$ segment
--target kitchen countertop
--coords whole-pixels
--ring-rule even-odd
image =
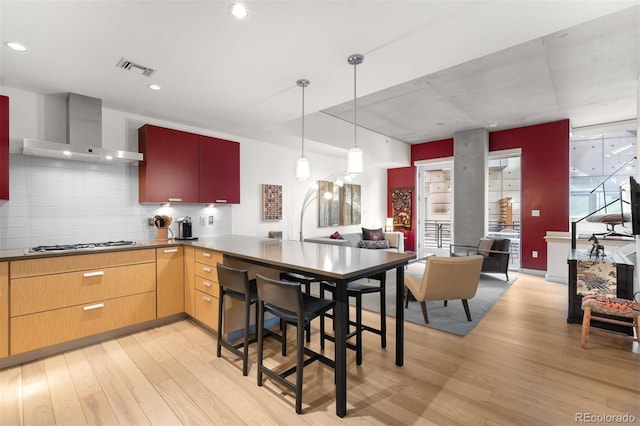
[[[109,247],[101,247],[84,249],[26,253],[29,248],[11,249],[0,250],[0,261],[10,261],[32,259],[47,258],[74,255],[120,251],[145,249],[181,245],[190,245],[197,246],[198,240],[178,240],[171,239],[167,240],[158,240],[136,241],[136,244],[132,245]],[[210,237],[203,237],[205,241]]]

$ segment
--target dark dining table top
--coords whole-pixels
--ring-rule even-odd
[[[256,263],[284,269],[293,269],[334,279],[349,280],[357,279],[379,271],[401,266],[415,258],[415,253],[397,253],[371,249],[365,249],[315,243],[273,239],[229,234],[223,235],[202,237],[188,245],[218,251],[224,254]]]

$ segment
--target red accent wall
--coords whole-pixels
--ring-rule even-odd
[[[546,270],[547,249],[544,237],[547,231],[568,231],[569,225],[569,120],[560,121],[493,132],[489,132],[489,151],[495,151],[518,148],[522,149],[521,164],[521,264],[522,269]],[[430,159],[453,157],[453,138],[411,145],[411,162]],[[388,169],[388,189],[415,185],[415,167]],[[412,250],[415,245],[415,225],[410,238]],[[540,210],[540,216],[535,217],[530,214],[534,210]],[[412,215],[416,219],[414,190],[413,210]],[[388,212],[391,212],[391,200],[388,196]],[[532,258],[532,251],[538,251],[538,258]]]
[[[0,96],[0,200],[9,200],[9,98],[5,96]]]
[[[416,161],[451,157],[454,155],[454,142],[453,137],[449,139],[446,139],[419,144],[415,144],[411,146],[411,165]]]
[[[561,121],[494,132],[489,134],[489,150],[494,151],[517,148],[521,148],[521,265],[523,269],[547,270],[547,247],[544,238],[547,231],[569,231],[569,144],[570,132],[569,119]],[[532,210],[540,210],[540,216],[532,216]],[[532,251],[538,251],[538,258],[532,258]]]
[[[405,236],[405,250],[414,251],[415,249],[415,241],[416,211],[415,171],[415,167],[411,166],[402,168],[390,169],[387,170],[387,184],[388,188],[387,201],[387,217],[392,217],[392,203],[391,190],[397,188],[415,188],[412,192],[411,214],[412,220],[412,231],[402,231]]]

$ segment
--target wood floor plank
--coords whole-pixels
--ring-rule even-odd
[[[243,423],[230,408],[223,404],[215,394],[207,388],[155,342],[145,333],[140,333],[135,336],[131,336],[121,339],[121,344],[165,399],[169,400],[171,405],[184,424],[239,424]]]
[[[0,417],[0,425],[5,426],[23,425],[23,408],[21,367],[14,367],[0,372],[0,411],[2,414]]]
[[[75,391],[78,395],[87,423],[93,425],[113,425],[118,423],[117,418],[87,358],[82,350],[76,350],[64,354],[67,365],[74,384]]]
[[[22,381],[24,425],[48,425],[55,424],[55,419],[46,375],[43,361],[36,361],[22,366]]]
[[[138,403],[135,397],[129,390],[118,370],[102,349],[100,345],[94,345],[84,349],[84,351],[117,418],[119,424],[129,424],[142,425],[151,424],[150,420],[147,418],[143,409]]]
[[[264,390],[256,386],[255,378],[250,382],[235,369],[231,369],[223,359],[216,358],[214,354],[204,349],[199,345],[185,338],[182,333],[176,332],[169,337],[159,341],[163,348],[173,355],[179,362],[209,389],[213,391],[235,387],[239,387],[243,391],[231,393],[224,393],[220,396],[225,404],[241,417],[242,421],[248,424],[267,424],[275,418],[280,422],[306,424],[307,422],[303,417],[297,416],[290,406],[277,399],[265,399]],[[168,328],[177,328],[177,324],[169,324]],[[210,335],[202,333],[205,337]],[[179,323],[180,327],[185,323]]]
[[[136,365],[122,348],[117,340],[111,340],[101,344],[102,349],[112,362],[112,365],[119,371],[121,379],[153,425],[162,423],[171,424],[178,424],[180,421],[174,412],[161,396],[153,385]]]
[[[46,376],[49,387],[55,419],[57,424],[75,425],[86,425],[87,423],[77,392],[75,392],[72,378],[63,355],[60,355],[44,359],[44,365],[46,372]]]

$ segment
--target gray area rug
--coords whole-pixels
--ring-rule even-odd
[[[516,279],[515,277],[510,277],[509,283],[505,281],[503,274],[482,274],[475,297],[468,301],[472,322],[467,320],[461,300],[450,300],[445,308],[443,301],[427,301],[427,308],[430,324],[425,324],[419,302],[410,300],[408,308],[404,310],[405,320],[411,322],[461,336],[467,335],[482,319]],[[396,317],[395,294],[395,271],[387,273],[386,292],[387,305],[386,303],[387,315]],[[379,313],[379,299],[377,294],[362,296],[363,308]],[[378,281],[371,280],[368,284],[375,285]],[[368,280],[360,280],[361,283]]]

